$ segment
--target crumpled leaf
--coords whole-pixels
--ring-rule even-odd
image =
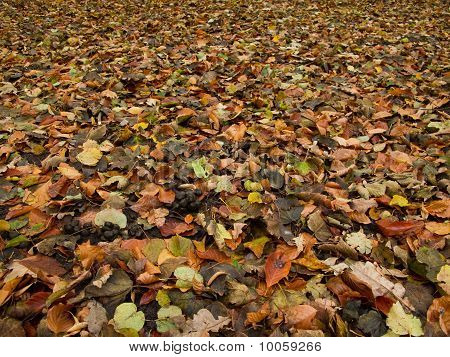
[[[196,337],[204,337],[209,336],[209,332],[217,332],[224,327],[230,324],[231,320],[229,317],[222,316],[218,316],[216,320],[210,311],[206,309],[201,309],[194,315],[192,319],[186,321],[186,325],[183,331],[183,336]]]
[[[72,316],[69,312],[68,306],[61,304],[57,304],[49,309],[47,315],[47,323],[48,327],[53,333],[58,334],[63,332],[67,332],[74,324],[75,322]]]
[[[227,281],[228,291],[226,298],[228,302],[234,305],[243,305],[252,301],[258,297],[257,292],[252,288],[245,285],[246,284],[239,283],[233,279]]]
[[[248,198],[247,198],[250,203],[260,203],[264,202],[262,200],[261,194],[257,192],[251,192],[248,196]]]
[[[372,337],[376,337],[383,336],[388,330],[384,320],[378,311],[370,310],[369,312],[360,316],[357,324],[358,328],[362,330],[365,334]]]
[[[88,328],[89,332],[96,336],[100,333],[102,329],[104,324],[108,322],[106,311],[101,304],[96,301],[90,301],[87,306],[90,309],[86,319],[86,321],[88,324]]]
[[[91,282],[85,289],[85,294],[86,298],[95,298],[104,306],[108,313],[112,314],[117,305],[123,301],[132,288],[133,283],[127,274],[122,270],[116,269],[112,269],[112,273],[106,282],[100,287],[96,286]],[[95,281],[96,277],[92,280]]]
[[[66,163],[62,162],[58,167],[58,169],[62,175],[68,178],[68,179],[75,180],[81,179],[84,176],[80,172]]]
[[[307,223],[309,229],[313,232],[315,237],[320,241],[327,241],[328,239],[332,237],[332,235],[320,212],[321,211],[317,211],[315,212],[309,216]]]
[[[427,320],[432,323],[438,323],[443,332],[448,336],[450,333],[450,296],[442,296],[444,297],[434,299],[427,312]]]
[[[374,264],[370,262],[356,262],[350,266],[352,273],[365,284],[370,288],[372,293],[374,297],[383,296],[387,293],[392,293],[396,297],[400,299],[405,295],[405,289],[402,284],[398,283],[394,283],[385,277],[379,272]]]
[[[356,249],[362,254],[369,254],[372,250],[372,243],[370,239],[369,240],[361,229],[359,232],[355,232],[348,234],[345,238],[346,242],[352,247]]]
[[[211,171],[208,166],[208,169],[206,166],[208,162],[206,158],[202,157],[200,158],[192,161],[191,164],[195,174],[198,178],[208,178],[211,173]]]
[[[440,271],[441,267],[445,264],[445,257],[441,254],[435,249],[427,247],[422,247],[416,252],[416,257],[417,261],[425,265],[425,276],[430,280],[437,283],[437,275]],[[411,268],[414,269],[414,267]]]
[[[231,233],[226,229],[224,225],[215,221],[211,221],[207,228],[208,233],[213,236],[218,247],[220,249],[224,248],[225,244],[225,240],[229,240],[233,238]]]

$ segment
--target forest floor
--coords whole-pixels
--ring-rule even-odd
[[[444,336],[450,334],[450,206],[448,177],[450,125],[449,11],[447,1],[217,0],[181,1],[110,0],[106,1],[2,0],[0,16],[0,336],[270,336]]]

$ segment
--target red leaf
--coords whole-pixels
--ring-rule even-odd
[[[420,221],[415,221],[411,220],[407,221],[393,221],[389,219],[383,219],[376,222],[381,232],[387,237],[392,236],[398,236],[413,233],[418,231],[423,228],[424,223]]]
[[[27,300],[26,301],[26,305],[28,305],[33,312],[40,312],[45,306],[46,301],[48,297],[50,294],[50,292],[38,292],[31,295],[31,297]]]

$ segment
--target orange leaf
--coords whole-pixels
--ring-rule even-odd
[[[316,315],[317,311],[316,309],[308,305],[299,305],[288,308],[285,312],[285,320],[288,325],[294,326],[298,329],[302,329],[309,330],[312,328],[312,322]]]
[[[223,133],[228,140],[232,140],[238,142],[242,140],[245,135],[247,129],[246,124],[243,123],[239,124],[234,124],[232,125],[226,130]]]
[[[446,335],[450,335],[450,296],[445,296],[440,298],[434,299],[431,305],[428,309],[427,314],[427,320],[433,323],[438,322],[441,328]]]
[[[167,191],[161,188],[159,192],[159,201],[165,203],[169,204],[175,201],[175,192],[170,190],[167,190]]]
[[[428,230],[433,233],[439,235],[446,235],[450,234],[450,223],[428,222],[427,222],[425,226],[427,230]]]
[[[47,315],[47,324],[49,329],[56,334],[68,331],[74,324],[74,320],[72,316],[68,311],[69,307],[63,304],[58,304],[49,309]]]
[[[426,204],[425,209],[429,214],[437,216],[443,218],[450,218],[450,199],[443,199],[445,200],[441,200],[430,202],[427,206]]]
[[[89,269],[95,261],[102,262],[105,256],[105,253],[101,247],[97,246],[92,246],[89,241],[79,245],[77,249],[76,248],[76,253],[81,261],[82,266],[86,269]]]
[[[208,248],[205,252],[197,251],[197,256],[202,259],[208,260],[212,260],[220,263],[224,263],[231,262],[231,259],[222,252],[217,249],[213,248]]]
[[[362,297],[360,293],[351,289],[348,285],[344,283],[341,277],[333,277],[326,283],[326,287],[333,293],[337,296],[341,305],[344,305],[349,299]]]
[[[280,246],[275,252],[269,255],[266,261],[265,268],[265,273],[267,288],[277,283],[282,279],[288,275],[290,270],[291,264],[291,260],[295,258],[298,253],[296,247]]]
[[[248,312],[247,315],[246,324],[255,324],[260,322],[269,315],[270,311],[269,303],[265,302],[258,311],[254,312]]]
[[[16,277],[6,282],[0,290],[0,306],[9,298],[11,294],[20,282],[21,282],[22,278],[20,277]]]
[[[193,110],[189,108],[181,108],[177,113],[177,119],[186,119],[191,117],[197,114],[196,113],[194,110]]]

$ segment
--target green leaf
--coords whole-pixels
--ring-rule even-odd
[[[209,176],[210,172],[208,172],[206,168],[207,160],[205,157],[201,157],[201,158],[194,160],[191,163],[191,167],[193,168],[195,175],[199,178],[206,178]]]
[[[176,257],[181,256],[185,256],[187,253],[192,247],[193,246],[191,240],[190,240],[186,238],[176,235],[171,238],[168,242],[168,248],[171,253]]]
[[[120,210],[112,208],[107,208],[97,213],[95,217],[95,224],[98,226],[103,226],[106,222],[110,222],[114,224],[116,224],[121,228],[125,228],[127,224],[127,217]]]
[[[250,180],[246,180],[244,183],[244,186],[245,190],[250,191],[263,191],[263,189],[262,185],[258,182],[254,182]]]
[[[166,307],[162,307],[158,312],[157,315],[160,320],[178,316],[182,315],[182,311],[178,306],[172,305],[170,305]]]
[[[123,303],[116,307],[113,319],[117,330],[129,329],[133,330],[138,331],[144,326],[145,322],[145,314],[141,311],[137,311],[137,306],[133,303]]]
[[[10,248],[15,247],[21,244],[29,241],[29,240],[26,236],[22,235],[20,235],[10,240],[6,243],[5,248]]]
[[[161,307],[165,307],[169,306],[171,301],[169,296],[167,292],[164,290],[158,290],[158,292],[156,296],[156,300]]]
[[[157,320],[156,323],[157,327],[157,331],[160,333],[165,333],[174,330],[176,330],[176,326],[173,322],[169,320],[164,319],[162,320]]]
[[[208,234],[213,235],[213,236],[218,247],[221,249],[225,246],[225,240],[228,239],[232,239],[232,236],[226,229],[223,225],[212,220],[209,224],[207,228]]]
[[[176,283],[176,287],[183,289],[187,289],[191,288],[194,284],[203,284],[203,276],[201,275],[193,269],[189,267],[185,266],[182,266],[177,268],[174,273],[175,277],[178,279]]]
[[[419,263],[425,264],[426,268],[426,276],[430,281],[437,282],[437,276],[442,266],[446,263],[445,257],[441,254],[435,249],[423,246],[419,249],[416,254],[416,258]]]
[[[417,337],[423,335],[424,333],[421,326],[421,321],[417,318],[410,314],[406,314],[400,302],[396,302],[391,308],[387,316],[386,322],[390,329],[395,333],[399,335],[409,335]]]
[[[310,171],[311,173],[311,168],[308,162],[304,161],[303,162],[299,162],[295,163],[294,167],[297,172],[301,175],[307,175]]]
[[[162,239],[150,239],[148,244],[142,249],[143,253],[146,257],[151,263],[156,264],[159,256],[162,251],[162,250],[166,248],[166,244],[164,240]]]
[[[231,191],[233,187],[230,178],[230,176],[224,175],[220,176],[216,176],[214,177],[216,182],[217,182],[217,185],[215,189],[215,192],[223,192],[223,191],[227,192],[231,192]]]
[[[9,221],[10,226],[10,230],[17,230],[21,228],[22,228],[28,224],[29,220],[27,217],[24,217]]]
[[[378,337],[383,335],[387,332],[387,328],[383,318],[377,311],[371,310],[369,312],[359,317],[357,326],[361,330],[366,334],[374,337]]]

